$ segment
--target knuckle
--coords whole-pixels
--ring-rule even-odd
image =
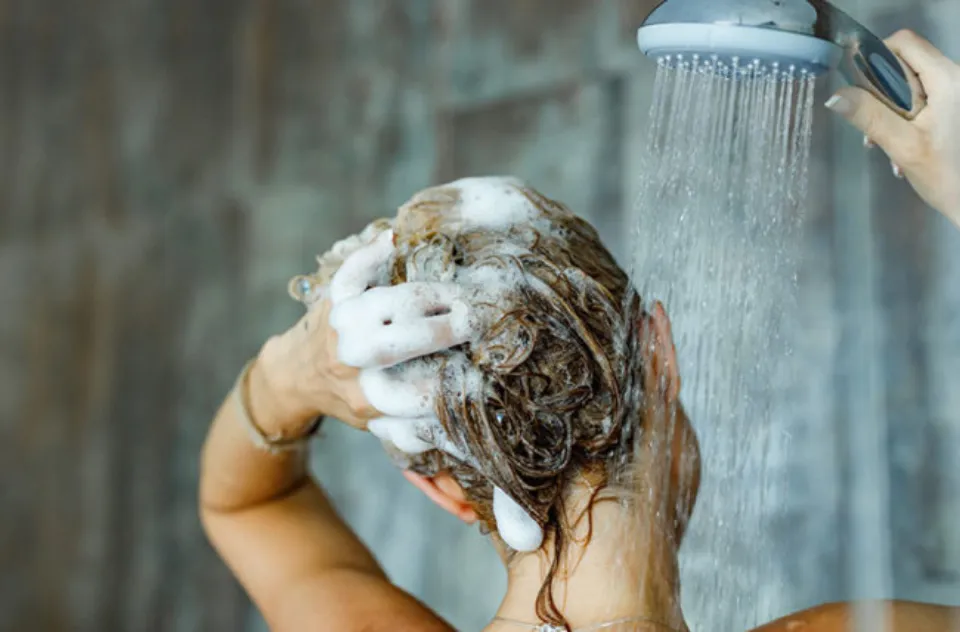
[[[352,414],[361,419],[368,419],[376,416],[376,411],[361,393],[357,392],[352,392],[348,395],[347,402],[348,406]]]
[[[956,100],[960,100],[960,64],[951,63],[948,70],[946,85],[947,92]]]
[[[331,371],[334,378],[343,381],[347,381],[355,379],[359,373],[358,369],[337,362],[333,364]]]
[[[918,38],[917,33],[910,29],[900,29],[889,38],[890,42],[906,44],[916,42]]]
[[[876,108],[860,107],[854,113],[855,119],[859,119],[863,131],[869,136],[878,138],[883,136],[883,113]]]
[[[897,158],[903,168],[912,168],[920,166],[927,162],[930,153],[929,144],[924,136],[917,134],[904,140],[900,145]]]

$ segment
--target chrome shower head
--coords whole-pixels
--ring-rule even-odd
[[[753,63],[778,66],[785,70],[791,67],[798,73],[821,74],[837,68],[851,83],[869,91],[904,118],[912,119],[926,106],[926,97],[915,73],[894,54],[881,40],[852,18],[824,0],[664,0],[644,21],[637,34],[639,48],[648,56],[699,55],[703,60],[713,59],[728,65],[739,63],[747,66]]]

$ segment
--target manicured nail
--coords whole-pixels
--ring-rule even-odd
[[[852,105],[850,101],[838,95],[834,95],[826,102],[825,106],[830,109],[839,114],[849,114],[852,110]]]

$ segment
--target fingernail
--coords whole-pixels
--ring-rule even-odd
[[[895,163],[891,163],[892,169],[895,176],[899,179],[903,179],[905,176],[903,169]]]
[[[867,149],[872,149],[876,147],[876,145],[868,136],[864,136],[863,143],[864,147]]]
[[[849,100],[844,98],[839,95],[834,95],[826,102],[825,106],[838,114],[849,114],[852,110],[852,104]]]

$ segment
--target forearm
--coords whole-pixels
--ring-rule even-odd
[[[271,381],[271,371],[277,371],[277,356],[266,353],[252,365],[246,386],[242,382],[230,391],[212,423],[203,449],[200,488],[201,520],[210,541],[269,621],[286,620],[288,610],[301,608],[299,592],[303,586],[315,583],[337,569],[346,570],[383,582],[387,580],[371,554],[340,517],[308,471],[307,451],[272,453],[259,447],[244,418],[247,414],[266,435],[300,436],[310,427],[314,414],[298,410]],[[239,396],[246,397],[246,411],[240,406]]]
[[[255,444],[238,400],[238,386],[230,391],[213,420],[204,445],[201,462],[200,497],[201,510],[205,512],[236,512],[254,507],[286,495],[309,481],[306,451],[271,453]],[[261,365],[257,362],[252,367],[248,377],[247,392],[247,413],[259,427],[270,433],[280,428],[307,428],[311,419],[285,407],[283,401],[272,393]]]

